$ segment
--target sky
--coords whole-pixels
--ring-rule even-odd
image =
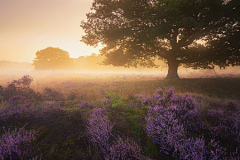
[[[86,56],[94,53],[98,54],[100,47],[96,48],[87,45],[80,41],[82,35],[84,35],[84,31],[80,26],[82,20],[86,20],[86,13],[90,12],[90,10],[93,0],[0,0],[0,61],[4,60],[11,61],[28,62],[32,63],[35,57],[35,53],[40,50],[50,47],[58,47],[68,52],[71,58],[77,58],[80,56]]]

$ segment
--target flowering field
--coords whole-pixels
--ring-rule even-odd
[[[194,160],[205,159],[230,159],[234,160],[240,159],[240,82],[240,78],[214,78],[163,80],[156,76],[130,75],[84,76],[63,77],[59,76],[42,78],[26,75],[19,78],[0,85],[0,159],[29,159],[33,160],[46,159],[104,159],[108,160],[129,159],[190,159]]]

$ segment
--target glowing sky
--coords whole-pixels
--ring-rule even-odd
[[[47,47],[58,47],[68,52],[72,58],[89,55],[93,53],[99,53],[99,48],[90,47],[79,41],[84,32],[80,26],[80,22],[86,19],[86,13],[90,12],[90,8],[93,0],[0,0],[0,61],[5,60],[25,62],[31,62],[35,57],[35,53],[39,50],[44,49]]]

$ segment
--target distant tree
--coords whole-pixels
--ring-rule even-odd
[[[89,68],[93,68],[97,69],[102,66],[99,65],[100,61],[101,63],[100,56],[96,55],[98,54],[92,53],[91,55],[86,57],[87,63],[87,67]]]
[[[240,0],[94,0],[92,5],[91,12],[87,14],[87,21],[82,21],[81,26],[84,30],[86,34],[82,37],[82,41],[91,46],[96,46],[100,43],[104,46],[100,53],[106,56],[104,64],[108,65],[123,66],[127,67],[140,65],[148,67],[155,67],[154,58],[163,59],[168,65],[168,73],[167,78],[179,78],[177,71],[179,66],[198,68],[212,68],[216,65],[223,67],[231,65],[239,65],[240,60],[239,45],[239,29],[240,23],[239,19],[240,11]]]
[[[69,57],[69,53],[68,52],[63,50],[59,48],[48,47],[48,48],[41,50],[36,52],[36,56],[37,56],[34,61],[33,65],[34,65],[36,70],[43,70],[60,69],[71,69],[73,66],[73,60]]]

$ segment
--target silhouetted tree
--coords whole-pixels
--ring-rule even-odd
[[[167,78],[178,78],[177,70],[180,65],[187,67],[198,68],[213,68],[215,64],[221,67],[232,65],[238,65],[240,60],[239,55],[239,48],[232,51],[232,42],[237,41],[239,47],[239,39],[236,39],[235,35],[239,30],[240,0],[94,0],[92,5],[91,12],[87,14],[87,21],[82,21],[81,26],[84,30],[86,34],[82,37],[82,41],[91,46],[96,46],[100,43],[104,46],[100,53],[106,56],[104,63],[107,65],[112,64],[116,66],[135,66],[140,65],[148,67],[154,67],[153,61],[157,58],[162,59],[168,64],[168,73]],[[220,44],[227,43],[223,46],[220,45],[216,46],[216,43]],[[221,51],[221,47],[224,47],[224,51]],[[230,39],[233,41],[226,41]]]
[[[71,69],[73,66],[73,60],[69,57],[69,53],[68,52],[63,50],[59,48],[48,47],[48,48],[41,50],[36,52],[36,56],[37,56],[34,61],[33,65],[34,65],[36,70],[43,70],[60,69]]]

